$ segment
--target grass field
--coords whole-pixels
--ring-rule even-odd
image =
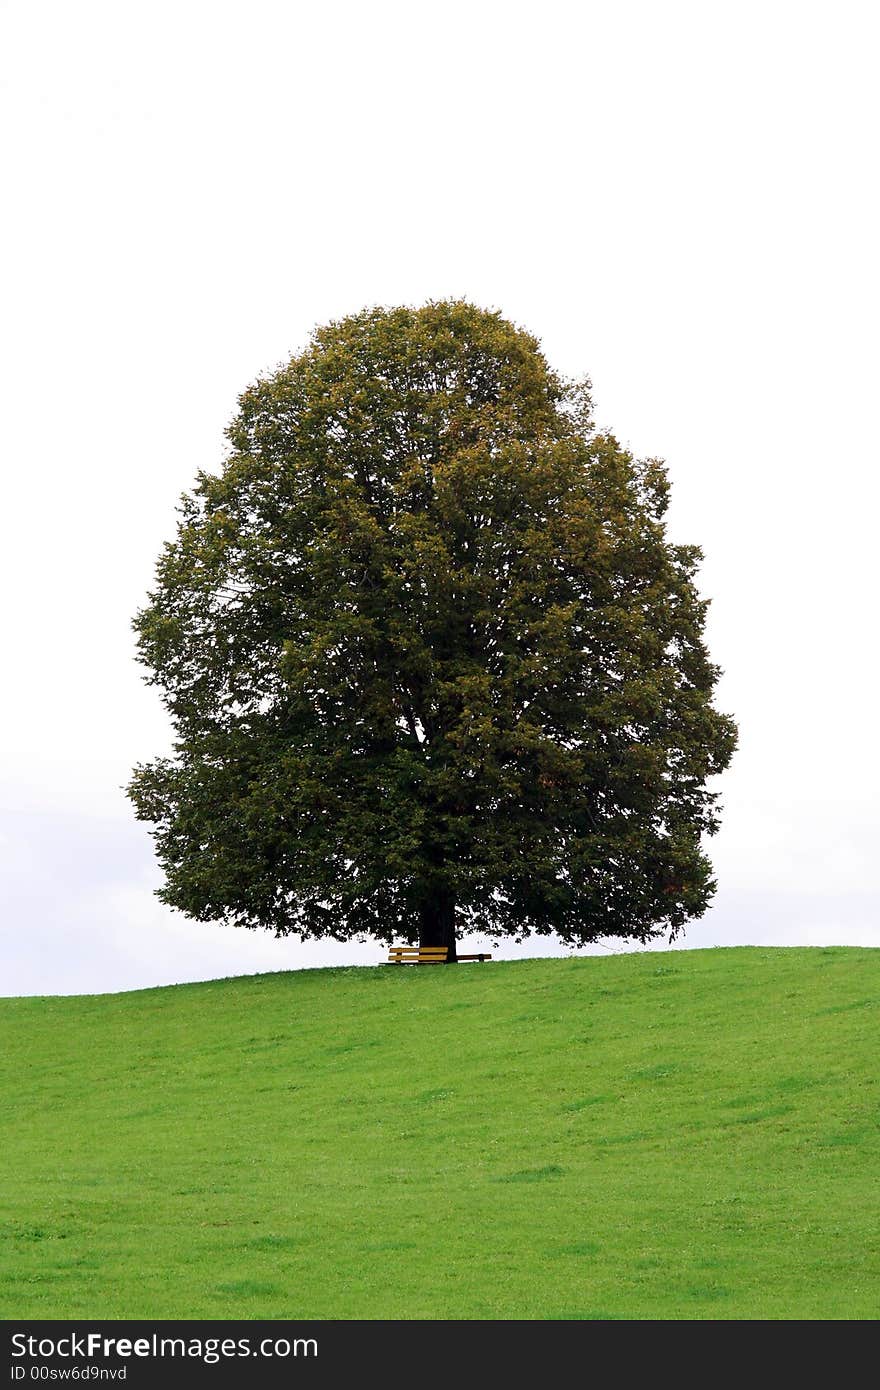
[[[880,1314],[880,950],[750,948],[427,968],[334,969],[259,976],[109,996],[0,1000],[0,1317],[66,1317],[602,1319],[875,1318]]]

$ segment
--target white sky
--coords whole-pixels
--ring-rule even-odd
[[[300,3],[278,0],[0,1],[2,175],[2,651],[0,694],[0,994],[81,992],[381,956],[379,947],[322,947],[189,922],[156,902],[152,843],[121,792],[132,764],[167,749],[167,721],[134,660],[130,618],[145,597],[162,542],[173,535],[175,503],[200,468],[218,469],[238,391],[305,343],[312,326],[370,305],[457,295],[499,310],[538,335],[553,366],[593,377],[598,419],[639,453],[666,457],[673,482],[672,535],[705,546],[701,587],[713,600],[707,639],[725,673],[717,703],[740,721],[741,749],[723,781],[724,829],[710,845],[720,882],[716,903],[683,944],[879,944],[876,602],[878,295],[878,9],[873,3],[480,3]]]

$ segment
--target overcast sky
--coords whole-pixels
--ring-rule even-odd
[[[121,791],[133,763],[168,749],[168,722],[135,661],[130,619],[144,599],[180,493],[223,461],[223,431],[243,387],[305,345],[314,325],[368,306],[463,295],[535,332],[554,367],[593,379],[598,420],[638,453],[666,457],[672,481],[671,534],[706,549],[700,587],[712,600],[709,649],[725,670],[717,702],[740,722],[741,748],[723,780],[724,829],[709,845],[720,884],[715,904],[683,945],[880,943],[877,714],[878,300],[878,12],[874,3],[590,3],[299,3],[295,0],[0,1],[2,96],[2,626],[0,856],[0,994],[88,992],[346,960],[379,960],[379,947],[323,947],[190,922],[157,902],[152,842]]]

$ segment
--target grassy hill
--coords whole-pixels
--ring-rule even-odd
[[[880,1036],[880,950],[753,948],[430,968],[338,969],[258,976],[109,996],[0,1000],[0,1317],[622,1318],[874,1318],[880,1314]]]

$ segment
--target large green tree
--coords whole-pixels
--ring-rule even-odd
[[[548,365],[534,337],[463,301],[413,307],[367,311],[318,330],[306,351],[244,392],[228,434],[231,450],[219,476],[201,473],[158,564],[156,587],[135,620],[141,660],[162,692],[177,733],[172,756],[135,768],[129,790],[139,818],[152,823],[165,881],[159,897],[194,917],[317,937],[400,937],[452,948],[462,927],[515,938],[554,932],[571,944],[616,934],[644,942],[703,913],[715,885],[700,839],[717,828],[716,796],[706,781],[729,764],[736,726],[711,705],[717,675],[702,640],[706,607],[693,582],[701,550],[668,542],[663,525],[669,482],[660,461],[639,461],[592,424],[588,387],[564,382]]]

